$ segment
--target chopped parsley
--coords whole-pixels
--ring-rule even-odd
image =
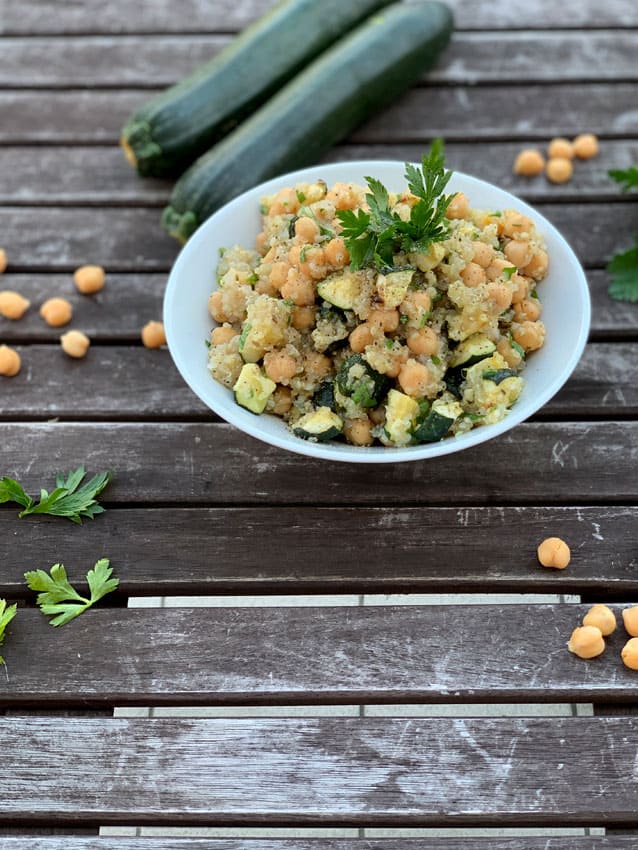
[[[306,196],[304,192],[299,190],[296,190],[296,195],[298,200],[300,204],[304,203],[306,199]]]
[[[521,358],[525,359],[526,354],[524,348],[514,340],[511,334],[509,336],[510,347],[511,346],[513,350],[517,352]]]
[[[431,358],[432,363],[433,363],[436,365],[440,365],[441,361],[441,359],[436,355],[432,355]]]
[[[259,279],[259,278],[257,274],[253,272],[253,273],[249,275],[246,279],[247,284],[248,283],[256,283]]]
[[[502,273],[506,280],[511,280],[511,278],[517,271],[517,266],[510,266],[503,269]]]
[[[385,347],[389,350],[393,349],[394,344],[393,340],[386,337],[385,342]]]

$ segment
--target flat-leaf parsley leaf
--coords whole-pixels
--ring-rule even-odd
[[[94,476],[81,486],[80,485],[85,476],[85,468],[82,466],[66,475],[59,473],[56,477],[55,488],[49,493],[46,489],[41,489],[38,503],[28,495],[18,481],[5,477],[0,480],[0,503],[14,501],[24,508],[19,514],[20,518],[33,514],[46,514],[64,517],[78,524],[82,524],[82,518],[92,519],[97,515],[104,512],[104,508],[98,504],[96,498],[105,488],[111,479],[111,472],[101,472]]]
[[[3,644],[4,640],[5,629],[15,616],[17,611],[17,605],[15,604],[7,606],[5,599],[0,599],[0,646]],[[4,660],[2,656],[0,656],[0,664],[5,664]]]
[[[625,170],[615,169],[608,171],[609,176],[621,185],[622,191],[626,192],[633,188],[638,188],[638,166],[632,166]]]
[[[611,275],[611,282],[608,290],[611,297],[617,300],[632,302],[638,302],[638,235],[636,235],[636,246],[623,253],[616,254],[607,267]]]
[[[39,591],[37,603],[43,614],[53,617],[49,623],[53,626],[62,626],[81,614],[107,594],[115,590],[119,584],[119,579],[111,577],[113,571],[107,559],[99,559],[93,569],[88,572],[87,579],[90,591],[90,598],[82,597],[69,582],[64,565],[56,564],[51,567],[50,574],[43,570],[28,571],[24,575],[30,590]]]

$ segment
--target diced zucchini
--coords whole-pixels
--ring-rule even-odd
[[[444,401],[439,399],[434,402],[429,412],[423,421],[418,425],[413,434],[414,441],[418,443],[434,442],[442,439],[448,432],[458,417],[462,415],[463,409],[460,403]]]
[[[450,367],[456,367],[462,365],[466,368],[473,365],[483,359],[491,356],[496,350],[496,344],[487,337],[479,333],[472,335],[458,345],[454,350],[450,359]]]
[[[233,388],[236,402],[247,409],[256,414],[261,414],[264,410],[269,399],[276,388],[276,384],[262,373],[258,365],[254,363],[248,363],[243,366],[239,376]]]
[[[370,408],[378,406],[389,387],[391,382],[388,378],[375,370],[365,359],[361,354],[354,354],[345,360],[340,368],[336,378],[337,387],[342,394],[350,399],[358,406],[364,408]]]
[[[349,330],[347,316],[340,310],[331,308],[329,309],[321,309],[317,317],[315,329],[312,331],[311,336],[315,350],[321,353],[328,351],[331,352],[345,342],[349,334]]]
[[[334,274],[322,281],[318,283],[317,288],[318,295],[326,301],[343,310],[353,310],[355,302],[362,290],[362,280],[361,276],[354,272],[346,271],[345,272]]]
[[[265,295],[260,295],[257,299],[249,304],[247,310],[247,317],[243,324],[239,340],[239,351],[245,363],[256,363],[261,359],[267,350],[284,344],[290,316],[290,307],[286,305],[284,301]]]
[[[407,446],[412,440],[412,432],[419,413],[419,405],[416,400],[392,388],[388,394],[386,405],[385,431],[389,440],[396,446]]]
[[[508,368],[502,369],[494,369],[483,371],[482,375],[482,379],[491,381],[498,385],[499,384],[508,378],[517,377],[516,371]]]
[[[301,417],[295,424],[293,428],[293,433],[298,436],[304,439],[323,442],[337,437],[343,431],[343,420],[327,406],[323,406]]]
[[[477,363],[466,371],[466,381],[463,393],[463,403],[473,411],[485,416],[485,424],[490,424],[503,418],[507,409],[517,400],[524,386],[524,380],[508,367],[503,357],[497,352],[492,356]]]
[[[327,407],[334,412],[335,408],[335,391],[334,382],[331,380],[325,380],[319,387],[313,395],[313,404],[317,407]]]
[[[387,275],[379,274],[377,278],[376,284],[379,295],[383,300],[385,308],[396,308],[402,303],[406,296],[411,282],[414,275],[414,270],[406,270],[388,273]]]

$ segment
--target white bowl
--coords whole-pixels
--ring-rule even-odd
[[[297,453],[330,460],[365,463],[390,463],[430,458],[466,449],[502,434],[532,415],[551,399],[567,380],[578,362],[587,340],[590,321],[590,302],[587,281],[577,258],[563,237],[543,216],[513,195],[477,178],[455,172],[449,184],[449,191],[464,191],[468,196],[472,207],[483,209],[515,208],[533,219],[546,241],[550,260],[548,277],[538,285],[547,333],[544,347],[530,356],[523,374],[525,381],[524,390],[509,414],[498,424],[477,427],[463,436],[446,438],[439,442],[399,448],[357,447],[342,443],[312,443],[296,437],[280,418],[269,414],[255,415],[235,403],[233,393],[215,381],[207,369],[207,349],[205,345],[213,325],[207,307],[209,295],[216,286],[216,268],[219,248],[238,244],[252,248],[260,228],[259,199],[284,187],[321,178],[330,185],[336,181],[364,183],[366,174],[378,178],[392,191],[404,191],[404,163],[389,161],[356,161],[310,167],[270,180],[236,198],[208,219],[189,240],[175,262],[168,281],[164,303],[164,320],[169,350],[183,378],[200,399],[218,415],[241,430],[262,441]]]

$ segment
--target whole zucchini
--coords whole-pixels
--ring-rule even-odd
[[[178,174],[270,96],[316,55],[373,12],[389,4],[390,0],[284,0],[269,13],[249,27],[224,50],[181,82],[149,101],[132,116],[122,129],[121,143],[128,159],[141,175],[162,176]]]
[[[166,230],[181,241],[186,241],[202,222],[222,205],[240,193],[273,176],[313,163],[331,146],[418,80],[425,70],[431,68],[450,39],[453,27],[452,14],[444,4],[433,1],[395,5],[374,16],[316,60],[249,119],[191,166],[174,187],[170,204],[164,211],[162,223]]]

